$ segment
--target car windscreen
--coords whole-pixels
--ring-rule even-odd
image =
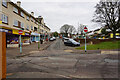
[[[71,42],[76,43],[76,41],[72,39],[69,39]]]

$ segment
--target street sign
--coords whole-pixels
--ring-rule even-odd
[[[87,52],[87,48],[86,41],[86,34],[88,31],[88,29],[85,25],[84,29],[85,35],[85,52]]]
[[[22,35],[23,31],[21,30],[19,30],[19,35]]]
[[[84,28],[84,32],[88,32],[88,28],[85,26]]]

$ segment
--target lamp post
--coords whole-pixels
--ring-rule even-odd
[[[40,29],[39,20],[40,16],[39,15],[37,22],[38,20],[38,32],[40,33]],[[40,35],[39,36],[38,47],[39,50],[40,48]]]

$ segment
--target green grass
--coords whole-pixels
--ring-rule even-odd
[[[120,47],[118,47],[120,43],[120,41],[115,41],[111,42],[102,42],[98,44],[88,45],[87,46],[87,50],[98,50],[99,47],[100,51],[102,49],[109,49],[107,50],[112,49],[118,49]],[[76,48],[76,49],[83,50],[85,49],[85,46],[80,47]]]

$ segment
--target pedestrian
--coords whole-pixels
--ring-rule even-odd
[[[40,41],[42,45],[43,43],[43,39],[41,37]]]

